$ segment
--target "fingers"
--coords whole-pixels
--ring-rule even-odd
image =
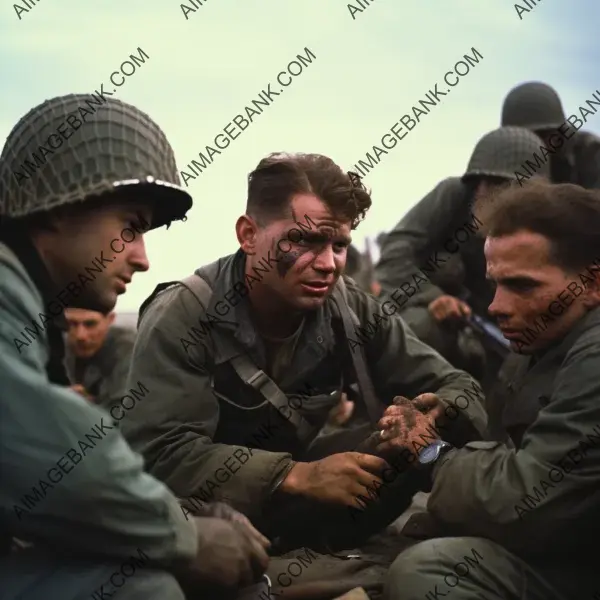
[[[270,559],[264,547],[255,540],[251,538],[250,543],[252,552],[250,558],[252,573],[252,583],[257,582],[267,569]]]
[[[372,487],[379,484],[380,485],[383,483],[381,478],[370,473],[366,471],[360,470],[357,474],[355,482],[362,486],[366,487],[367,486]],[[364,493],[365,489],[361,492]]]
[[[409,428],[400,426],[396,424],[384,430],[381,437],[382,441],[375,449],[379,452],[387,452],[400,449],[405,448],[416,454],[420,448],[427,445],[440,437],[435,429],[435,416],[431,412],[426,414],[419,412],[414,412],[415,425]]]
[[[348,400],[347,395],[343,392],[341,401],[342,405],[342,412],[340,416],[341,420],[341,424],[346,423],[351,417],[353,413],[355,405],[353,401]]]
[[[329,412],[328,421],[332,424],[340,426],[347,422],[352,415],[354,408],[354,402],[348,400],[346,393],[341,393],[339,403]]]
[[[239,512],[228,505],[224,503],[218,502],[213,505],[215,511],[214,516],[238,523],[244,527],[249,535],[265,548],[267,548],[271,546],[270,540],[263,535],[256,529],[248,518],[244,514]]]
[[[410,404],[411,400],[407,398],[402,396],[397,396],[393,398],[393,405],[392,405],[386,409],[386,411],[393,407],[394,406],[400,406],[408,404]]]
[[[266,570],[269,562],[269,557],[264,547],[254,538],[250,535],[246,526],[237,521],[231,521],[231,526],[235,528],[240,537],[240,542],[242,549],[243,559],[243,563],[240,567],[240,578],[243,582],[243,585],[249,585],[257,581]]]
[[[460,308],[463,315],[467,317],[471,315],[472,313],[471,309],[470,309],[469,305],[461,301],[460,302]]]
[[[389,464],[383,459],[379,457],[371,455],[353,452],[347,454],[349,454],[354,457],[358,466],[372,474],[377,474],[383,472],[384,469],[389,468]]]
[[[249,532],[252,538],[256,540],[263,548],[268,549],[271,545],[270,540],[254,527],[250,521],[244,515],[240,515],[243,520],[244,521],[240,521],[245,525]]]
[[[370,500],[375,500],[379,496],[378,491],[383,484],[382,480],[367,473],[366,477],[360,481],[350,481],[343,491],[340,499],[342,504],[353,507],[360,506],[361,497]]]
[[[436,406],[440,403],[440,398],[436,394],[432,393],[425,393],[419,395],[413,399],[413,404],[420,410],[432,408]]]
[[[429,304],[428,308],[433,317],[438,321],[442,321],[453,318],[460,318],[466,316],[470,316],[471,312],[470,308],[466,303],[459,299],[451,296],[446,295],[438,298]]]
[[[382,417],[378,423],[379,428],[385,429],[394,426],[405,427],[409,428],[414,427],[416,422],[415,419],[417,414],[423,414],[413,405],[408,406],[399,406],[389,407],[395,410],[387,410],[384,417]]]

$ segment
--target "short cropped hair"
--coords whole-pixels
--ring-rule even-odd
[[[351,229],[355,229],[365,216],[372,203],[370,193],[362,182],[360,176],[353,172],[345,172],[331,159],[320,154],[286,153],[273,153],[260,161],[258,165],[248,176],[248,195],[246,212],[261,225],[285,216],[292,197],[298,194],[313,194],[326,204],[335,215],[340,215],[351,221]]]
[[[575,184],[552,184],[538,179],[533,180],[522,187],[514,184],[485,196],[477,201],[474,208],[476,216],[483,222],[481,233],[490,237],[500,237],[512,234],[522,230],[527,230],[544,236],[550,241],[552,262],[567,271],[576,271],[597,261],[600,254],[600,191],[585,189]]]

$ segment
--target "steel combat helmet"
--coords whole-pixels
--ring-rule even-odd
[[[523,164],[534,159],[534,153],[540,154],[540,148],[543,144],[542,140],[534,133],[521,127],[502,127],[486,134],[478,141],[472,154],[466,172],[462,177],[463,181],[479,176],[494,177],[515,180],[516,176],[515,172],[521,169]],[[536,174],[543,177],[550,178],[549,160],[541,164]]]
[[[37,106],[20,119],[9,135],[0,156],[0,217],[4,219],[17,219],[49,211],[60,206],[84,202],[107,192],[128,191],[140,192],[139,199],[151,203],[153,208],[152,229],[183,218],[192,205],[192,197],[181,187],[173,150],[164,133],[148,115],[130,104],[100,95],[70,94],[48,100]]]
[[[558,128],[565,122],[566,118],[558,93],[550,86],[541,82],[527,82],[517,86],[510,91],[503,102],[501,122],[502,126],[519,126],[535,131]]]

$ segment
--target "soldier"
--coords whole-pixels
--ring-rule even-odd
[[[407,213],[385,239],[375,273],[386,298],[398,294],[403,300],[401,315],[419,338],[434,348],[453,364],[468,371],[483,383],[485,391],[491,385],[505,356],[492,351],[463,324],[472,314],[485,318],[493,289],[485,277],[485,262],[483,254],[483,241],[479,233],[481,224],[470,211],[475,199],[515,179],[515,169],[539,149],[540,139],[523,128],[505,127],[494,130],[482,137],[475,147],[464,176],[446,178]],[[548,176],[548,165],[542,165],[539,176]]]
[[[144,454],[148,471],[166,482],[192,512],[197,503],[224,498],[270,537],[279,539],[273,551],[281,553],[308,546],[315,549],[352,548],[396,518],[409,504],[420,484],[417,476],[398,475],[386,497],[355,519],[357,496],[366,495],[386,477],[387,464],[373,446],[383,409],[395,396],[418,397],[430,391],[441,404],[450,407],[468,390],[472,397],[468,410],[449,427],[459,444],[481,437],[486,424],[478,385],[465,373],[457,370],[406,330],[393,302],[383,305],[342,276],[351,235],[372,203],[358,175],[344,172],[329,158],[315,154],[275,154],[263,159],[249,176],[246,211],[235,224],[240,250],[202,267],[184,281],[162,283],[142,306],[129,381],[144,381],[151,393],[123,419],[123,431],[130,443]],[[276,590],[299,584],[327,572],[320,597],[331,598],[356,586],[356,579],[370,564],[322,556],[307,570],[272,560],[269,572]],[[314,439],[343,393],[355,402],[355,412],[363,415],[367,425]],[[353,396],[352,387],[358,385],[360,397]],[[430,417],[422,413],[419,427]],[[297,588],[294,598],[304,597]]]
[[[207,508],[202,519],[186,519],[177,500],[162,483],[143,472],[143,459],[129,448],[108,414],[69,389],[63,362],[64,307],[110,312],[135,272],[148,270],[143,232],[183,218],[192,205],[192,199],[180,186],[173,151],[163,132],[144,112],[119,101],[71,94],[46,101],[26,114],[10,132],[0,158],[0,403],[0,451],[2,470],[0,497],[0,577],[2,600],[74,599],[92,598],[184,600],[183,587],[212,599],[213,586],[231,591],[254,582],[266,568],[265,539],[236,513]],[[11,538],[21,541],[11,553]]]
[[[107,314],[78,308],[66,308],[65,313],[67,328],[65,367],[73,388],[91,401],[108,410],[126,394],[126,380],[135,339],[135,330],[114,326],[115,313],[111,311]]]
[[[459,450],[446,445],[438,458],[421,456],[421,462],[427,463],[434,486],[428,503],[430,536],[452,536],[425,541],[400,555],[390,571],[387,594],[388,600],[416,600],[449,596],[467,600],[502,598],[509,600],[565,600],[569,598],[590,598],[597,587],[597,542],[600,531],[598,490],[600,485],[600,315],[600,204],[598,194],[570,184],[539,183],[505,190],[480,214],[484,224],[487,273],[497,286],[490,310],[515,352],[521,353],[521,376],[512,387],[512,402],[532,418],[524,433],[514,438],[516,450],[498,442],[474,442]],[[406,526],[415,536],[424,531],[425,520],[416,518]]]
[[[600,189],[600,138],[592,133],[578,130],[585,123],[576,115],[571,115],[567,120],[558,93],[549,85],[539,82],[526,82],[515,87],[507,94],[502,107],[502,125],[524,127],[534,132],[543,140],[545,149],[538,148],[535,156],[528,157],[529,162],[523,163],[517,170],[522,178],[526,179],[534,172],[538,170],[540,161],[549,163],[551,180],[556,183],[573,183],[586,188]],[[589,110],[592,101],[588,101],[588,109],[580,107],[581,116],[584,112],[594,114],[596,110]],[[596,105],[600,99],[594,94]]]

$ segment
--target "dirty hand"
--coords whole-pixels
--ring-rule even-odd
[[[286,493],[308,497],[325,503],[349,506],[355,506],[357,497],[368,493],[367,486],[372,488],[376,483],[382,486],[382,479],[377,475],[390,466],[385,460],[379,457],[355,452],[346,452],[332,455],[318,461],[307,463],[296,463],[282,484],[281,491]]]
[[[428,309],[430,313],[436,321],[440,322],[452,319],[458,319],[470,316],[471,314],[471,309],[465,302],[455,297],[448,295],[444,295],[435,299],[429,304]]]
[[[442,407],[441,401],[435,394],[423,394],[412,400],[401,397],[394,398],[394,404],[388,407],[378,424],[381,430],[380,435],[380,442],[376,448],[379,453],[385,453],[396,452],[404,448],[408,450],[414,455],[418,455],[418,451],[440,437],[435,429],[435,420],[441,415]]]
[[[352,415],[354,408],[354,402],[350,401],[345,393],[342,393],[339,402],[329,413],[327,421],[329,425],[340,426],[346,423]]]
[[[91,402],[94,402],[94,397],[87,391],[83,385],[79,384],[75,384],[68,387],[71,389],[82,396],[87,400]]]
[[[266,570],[269,559],[264,547],[248,533],[246,528],[237,522],[213,517],[195,517],[190,520],[195,528],[198,541],[198,548],[195,558],[173,566],[173,572],[186,593],[191,594],[214,587],[223,593],[233,594],[241,588],[257,582]]]
[[[229,505],[223,502],[215,502],[204,506],[200,513],[201,516],[220,518],[231,522],[235,522],[245,528],[248,534],[266,549],[270,547],[270,541],[257,530],[246,516],[233,508]]]
[[[432,414],[435,420],[442,418],[446,405],[438,395],[431,393],[423,393],[416,397],[411,401],[415,408],[426,414]]]

